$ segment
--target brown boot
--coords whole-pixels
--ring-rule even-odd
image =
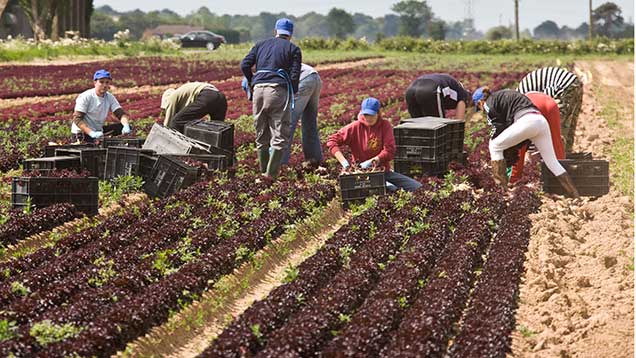
[[[567,172],[564,173],[556,177],[557,178],[559,182],[565,190],[569,197],[578,198],[579,194],[577,189],[574,184],[571,178]]]
[[[508,177],[507,177],[505,160],[495,160],[491,162],[493,173],[493,177],[496,184],[507,190]]]

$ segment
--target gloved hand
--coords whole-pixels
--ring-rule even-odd
[[[343,163],[341,163],[343,167],[343,169],[348,169],[350,167],[350,163],[345,159]]]
[[[94,139],[96,139],[102,137],[104,135],[102,131],[91,131],[89,134],[90,137]]]
[[[123,124],[122,133],[123,134],[127,134],[131,133],[131,129],[129,124]]]
[[[242,89],[246,92],[247,98],[247,99],[251,101],[252,99],[252,94],[251,89],[249,85],[248,81],[246,77],[243,77],[241,84]]]
[[[365,161],[360,164],[360,167],[363,169],[367,169],[372,167],[373,165],[373,161],[374,160],[370,159],[366,161]]]

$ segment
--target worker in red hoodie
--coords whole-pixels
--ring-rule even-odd
[[[331,152],[343,167],[343,171],[351,170],[351,165],[342,152],[340,146],[347,145],[351,150],[353,163],[358,163],[361,168],[382,168],[386,171],[387,189],[393,192],[400,188],[409,191],[414,191],[421,187],[421,183],[405,175],[391,171],[390,162],[394,157],[396,148],[392,125],[387,121],[381,118],[380,111],[381,104],[377,99],[370,97],[363,100],[357,121],[350,123],[328,138],[327,145]]]
[[[540,92],[529,92],[525,94],[532,102],[547,120],[550,128],[552,143],[556,157],[560,160],[565,159],[565,148],[561,132],[561,128],[560,111],[557,102],[550,96]],[[528,141],[523,141],[518,148],[514,147],[509,149],[514,153],[510,153],[512,158],[516,158],[516,161],[512,168],[510,183],[514,183],[520,179],[523,171],[525,161],[525,157],[528,147]]]

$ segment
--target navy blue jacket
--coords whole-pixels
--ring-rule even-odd
[[[241,69],[244,75],[252,86],[259,83],[274,83],[287,85],[287,82],[279,76],[273,73],[257,73],[253,75],[251,69],[253,65],[256,65],[256,71],[263,70],[273,70],[284,69],[291,78],[293,93],[297,94],[301,69],[302,56],[300,48],[295,45],[291,41],[276,37],[257,42],[254,46],[241,62]]]

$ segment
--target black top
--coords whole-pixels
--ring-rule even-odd
[[[515,114],[523,110],[533,109],[538,111],[530,99],[523,94],[513,90],[505,89],[496,92],[490,95],[484,106],[484,110],[487,114],[489,125],[493,126],[493,130],[491,133],[491,138],[495,138],[508,127],[513,124]]]
[[[442,94],[442,104],[444,109],[456,109],[458,101],[466,101],[470,96],[469,94],[460,82],[448,74],[440,73],[421,75],[417,80],[431,80],[437,83]]]
[[[287,85],[287,81],[275,73],[268,72],[252,74],[251,66],[256,65],[256,71],[268,70],[275,71],[279,69],[285,70],[291,79],[293,92],[297,94],[301,67],[302,56],[300,48],[290,41],[276,37],[257,42],[241,63],[241,69],[249,84],[254,85],[260,83],[274,83]]]

